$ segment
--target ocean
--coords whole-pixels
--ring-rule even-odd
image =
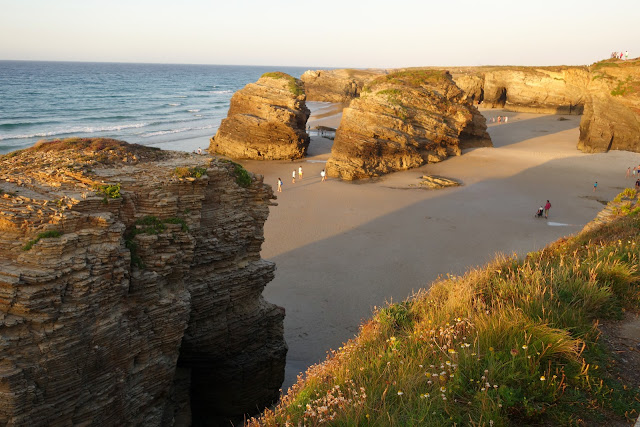
[[[231,96],[248,83],[254,82],[265,72],[282,71],[298,78],[308,67],[153,64],[14,61],[0,61],[0,154],[28,147],[40,140],[73,137],[105,137],[172,150],[191,151],[208,146],[209,140],[216,132],[222,119],[226,117]]]

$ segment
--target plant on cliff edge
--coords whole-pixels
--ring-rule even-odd
[[[260,77],[264,77],[276,79],[285,79],[289,82],[288,86],[289,90],[293,95],[298,96],[302,95],[305,93],[303,88],[298,84],[297,79],[285,73],[281,72],[267,72]]]
[[[27,251],[31,249],[38,241],[44,238],[57,238],[63,235],[62,234],[61,232],[56,230],[49,230],[51,231],[42,232],[37,235],[36,238],[29,241],[22,248],[23,251]]]

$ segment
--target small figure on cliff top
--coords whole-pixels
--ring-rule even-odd
[[[303,177],[303,171],[301,165],[298,169],[298,175],[299,179],[302,179]]]
[[[278,179],[277,186],[277,192],[282,192],[282,181],[279,177]]]
[[[628,60],[629,53],[627,49],[625,52],[625,60]]]
[[[544,212],[545,218],[548,218],[548,213],[551,207],[550,201],[548,199],[544,207]]]
[[[322,177],[321,182],[322,182],[326,180],[326,173],[324,169],[321,172],[321,179]]]
[[[292,184],[295,184],[296,173],[295,168],[292,173]]]
[[[598,184],[598,182],[596,181],[593,186],[593,192],[595,192],[597,188]]]
[[[202,150],[201,147],[198,147],[197,152],[197,154],[201,155],[202,154]]]

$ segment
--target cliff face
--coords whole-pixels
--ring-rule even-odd
[[[368,85],[359,98],[353,100],[348,108],[344,109],[341,124],[337,131],[327,169],[328,175],[350,180],[373,177],[399,170],[403,170],[442,160],[451,155],[459,155],[461,148],[472,146],[491,146],[484,117],[464,99],[464,93],[454,84],[448,72],[416,70],[395,73],[379,77]]]
[[[192,420],[208,424],[267,405],[278,399],[287,348],[283,338],[284,310],[263,300],[260,292],[273,277],[274,264],[260,259],[264,223],[273,194],[260,176],[237,178],[236,165],[185,153],[167,152],[110,140],[77,140],[43,144],[21,152],[0,156],[0,411],[0,425],[189,425]]]
[[[482,101],[487,105],[496,108],[506,108],[513,111],[531,112],[556,114],[582,114],[585,102],[585,89],[589,81],[588,70],[584,67],[480,67],[478,68],[459,68],[452,70],[453,79],[459,87],[464,90],[468,97],[475,102]]]
[[[640,151],[640,59],[628,61],[605,61],[597,63],[590,67],[591,78],[587,88],[587,102],[580,126],[580,136],[578,144],[579,149],[586,152],[603,152],[614,150]]]
[[[336,70],[308,70],[301,76],[307,95],[307,99],[311,101],[319,101],[341,103],[348,103],[353,99],[359,97],[364,86],[368,83],[386,72],[382,70],[366,70],[344,69],[338,69]]]
[[[310,113],[305,104],[306,97],[301,81],[283,73],[265,73],[256,83],[247,85],[233,95],[227,117],[222,122],[216,134],[210,141],[209,151],[240,159],[275,160],[304,158],[310,139],[306,132],[306,123]]]

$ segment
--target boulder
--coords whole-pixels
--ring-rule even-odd
[[[306,97],[302,82],[287,74],[279,72],[266,73],[255,83],[247,85],[232,96],[227,118],[223,119],[217,133],[210,141],[209,152],[219,154],[238,159],[273,160],[298,159],[304,157],[310,140],[306,130],[306,125],[310,112],[305,103]]]
[[[363,90],[360,97],[353,100],[348,108],[344,108],[341,124],[337,131],[327,169],[328,175],[349,180],[373,177],[396,171],[417,167],[426,163],[438,162],[452,155],[459,155],[462,148],[492,145],[487,131],[484,117],[466,100],[463,92],[456,86],[448,72],[433,70],[407,70],[381,76],[369,83]]]
[[[606,152],[610,150],[622,150],[640,152],[640,57],[629,61],[610,60],[598,62],[590,67],[591,77],[587,90],[587,100],[585,110],[580,125],[580,135],[577,148],[585,152]]]

